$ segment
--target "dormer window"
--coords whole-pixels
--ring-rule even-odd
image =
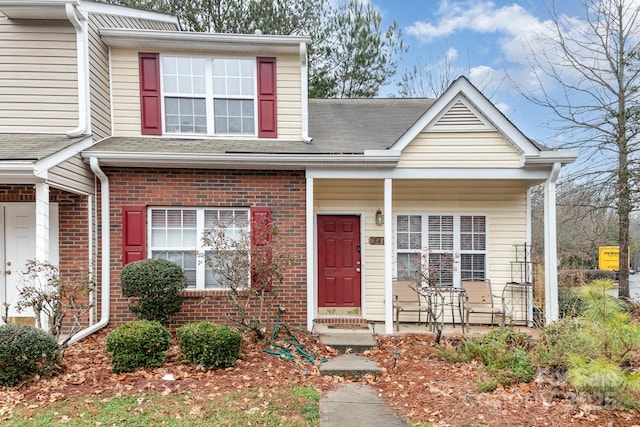
[[[205,56],[181,56],[140,53],[142,134],[168,134],[229,135],[256,136],[270,138],[277,138],[275,58],[236,58]]]

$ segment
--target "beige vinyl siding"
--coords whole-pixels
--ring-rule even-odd
[[[68,22],[16,21],[9,20],[0,14],[0,63],[0,132],[18,132],[50,133],[63,132],[76,127],[78,122],[77,91],[77,68],[75,31]]]
[[[98,29],[104,26],[103,15],[90,15],[88,30],[90,64],[89,63],[90,79],[91,103],[91,129],[94,137],[99,140],[111,135],[111,112],[109,82],[109,67],[108,46],[101,41]]]
[[[89,167],[78,154],[50,170],[48,177],[49,182],[54,186],[59,186],[66,189],[86,194],[95,194],[95,185],[93,175]]]
[[[289,139],[300,140],[302,129],[301,102],[302,97],[301,80],[301,68],[299,56],[279,56],[277,59],[276,69],[277,73],[277,103],[278,125],[278,139]]]
[[[113,115],[114,126],[113,133],[117,136],[140,136],[141,130],[139,81],[138,60],[138,52],[130,50],[111,49],[112,85]]]
[[[487,248],[489,276],[493,285],[494,293],[500,294],[505,284],[510,280],[510,262],[515,260],[515,244],[526,240],[526,187],[522,181],[464,180],[393,180],[393,218],[384,218],[393,222],[393,233],[395,237],[395,215],[400,213],[429,214],[464,214],[487,215]],[[362,243],[365,251],[363,262],[365,270],[365,294],[368,320],[384,321],[384,245],[370,245],[369,238],[383,236],[383,227],[374,224],[375,210],[383,208],[383,180],[314,180],[315,212],[323,213],[364,212],[365,228],[362,235]],[[410,319],[411,314],[404,314],[402,319]],[[392,244],[395,251],[395,240]]]
[[[89,56],[91,57],[90,70],[91,100],[91,129],[95,139],[101,139],[111,135],[111,105],[109,89],[109,48],[100,38],[100,28],[124,28],[158,30],[176,30],[176,26],[169,23],[115,15],[99,14],[91,14],[89,18]]]
[[[133,50],[111,49],[113,100],[114,134],[118,136],[141,136],[138,59],[138,52]],[[301,139],[301,97],[300,64],[298,56],[278,56],[277,61],[277,93],[278,115],[278,139]],[[190,52],[162,52],[168,54],[190,55]],[[202,53],[192,53],[197,56]],[[226,53],[224,57],[230,57]]]
[[[403,150],[398,168],[517,168],[521,166],[519,153],[496,131],[454,132],[433,132],[422,132]]]
[[[89,46],[91,62],[90,67],[92,131],[95,138],[99,140],[111,134],[111,105],[109,87],[109,48],[100,38],[99,32],[100,28],[117,28],[163,30],[177,30],[176,26],[169,23],[107,14],[91,14],[89,20]]]

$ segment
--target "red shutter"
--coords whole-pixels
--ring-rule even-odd
[[[160,84],[160,66],[158,53],[139,53],[140,94],[141,112],[141,134],[162,135],[161,107]]]
[[[257,57],[257,75],[258,97],[258,136],[265,138],[277,138],[277,115],[276,82],[276,57]]]
[[[252,259],[251,285],[253,288],[262,289],[268,292],[273,288],[269,277],[265,278],[259,276],[270,276],[269,269],[271,265],[269,259],[271,252],[268,245],[271,235],[271,207],[251,207],[250,210],[251,229]]]
[[[122,208],[123,218],[123,266],[131,262],[141,260],[146,257],[146,246],[145,242],[146,232],[146,210],[144,206],[125,206]]]

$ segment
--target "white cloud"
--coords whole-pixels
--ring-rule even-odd
[[[555,56],[560,53],[545,46],[555,31],[552,21],[540,19],[516,3],[499,7],[492,1],[484,0],[467,0],[457,1],[441,0],[436,16],[437,20],[433,22],[417,22],[407,28],[406,32],[424,43],[429,43],[438,39],[464,32],[479,34],[487,34],[493,37],[495,46],[487,45],[487,49],[494,52],[492,65],[476,66],[470,69],[470,80],[485,92],[492,93],[498,85],[503,86],[501,90],[505,89],[503,82],[507,79],[507,71],[495,71],[494,67],[499,64],[510,69],[508,75],[520,87],[539,87],[540,82],[534,81],[533,73],[525,71],[537,68],[531,61],[536,58],[546,58],[557,64],[561,60]],[[585,23],[581,19],[565,17],[567,24],[566,28],[573,33],[578,33]],[[580,39],[574,34],[573,38]]]
[[[461,2],[451,2],[442,0],[437,13],[439,20],[435,23],[419,21],[407,28],[407,33],[426,43],[434,39],[451,35],[463,31],[471,31],[483,33],[489,33],[518,34],[525,29],[539,25],[539,20],[517,4],[496,8],[496,4],[490,1],[469,0]]]

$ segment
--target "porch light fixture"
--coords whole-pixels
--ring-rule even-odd
[[[381,210],[379,208],[375,213],[375,224],[379,226],[383,225],[384,223],[384,216]]]

